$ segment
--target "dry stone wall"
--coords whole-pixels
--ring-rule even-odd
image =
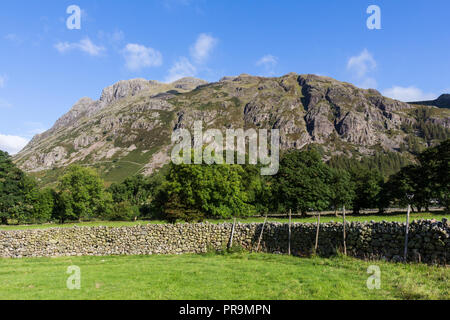
[[[204,223],[198,224],[155,225],[151,224],[117,228],[109,227],[87,227],[57,228],[33,230],[0,231],[0,257],[5,258],[77,256],[136,255],[169,254],[200,253],[210,250],[223,250],[229,243],[233,224],[216,224]],[[347,239],[347,250],[350,255],[360,258],[378,258],[399,261],[403,255],[405,235],[405,224],[396,222],[377,222],[361,223],[353,222],[346,225]],[[450,223],[445,218],[441,221],[415,221],[410,224],[408,260],[421,262],[447,264],[450,257]],[[279,223],[267,223],[264,229],[260,251],[272,253],[286,253],[288,246],[288,225]],[[320,233],[318,255],[331,256],[343,247],[343,223],[327,223],[320,226]],[[305,256],[312,253],[315,241],[316,224],[292,224],[291,250],[294,255]],[[251,224],[237,224],[234,232],[233,245],[249,250],[256,250],[263,224],[253,223]]]

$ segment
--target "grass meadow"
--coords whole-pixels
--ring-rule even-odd
[[[202,255],[150,256],[71,257],[53,258],[0,259],[0,300],[51,300],[55,299],[70,300],[126,299],[198,300],[220,299],[229,300],[278,300],[314,300],[331,299],[335,300],[424,299],[450,299],[450,268],[442,266],[432,266],[421,264],[406,264],[378,261],[365,261],[343,256],[328,258],[315,257],[301,258],[282,255],[247,253],[243,252],[218,254],[210,252]],[[95,222],[17,226],[0,226],[0,231],[80,226],[106,226],[115,227],[162,223],[162,221],[110,222]],[[347,216],[347,221],[406,221],[405,214]],[[68,266],[78,266],[81,271],[81,290],[69,290],[66,283],[70,275],[67,271]],[[381,273],[381,289],[368,289],[366,282],[370,275],[367,270],[370,265],[379,266]],[[413,213],[410,220],[431,219],[440,220],[448,215],[437,213]],[[292,222],[317,222],[315,217],[294,218]],[[263,222],[264,218],[237,219],[240,223]],[[342,220],[334,216],[322,216],[321,223]],[[285,217],[267,219],[273,222],[288,222]],[[209,223],[233,222],[230,220],[213,220]]]
[[[419,264],[400,264],[377,261],[364,261],[342,256],[330,258],[300,258],[282,255],[240,253],[217,254],[213,252],[201,255],[157,256],[130,256],[6,259],[0,259],[0,299],[36,299],[40,300],[57,299],[67,300],[128,299],[196,300],[217,299],[236,300],[255,299],[259,300],[276,299],[290,300],[317,299],[349,300],[358,299],[450,299],[450,268]],[[66,283],[70,275],[66,273],[68,266],[77,265],[81,271],[81,288],[77,290],[69,290]],[[377,265],[381,270],[380,289],[368,289],[367,284],[368,275],[367,270],[370,265]]]

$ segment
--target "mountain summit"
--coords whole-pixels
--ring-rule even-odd
[[[96,167],[107,182],[119,181],[136,173],[149,174],[169,161],[172,131],[178,128],[193,128],[194,121],[203,120],[205,130],[212,128],[223,130],[230,128],[280,129],[282,149],[301,148],[313,143],[322,145],[325,159],[337,154],[358,157],[384,151],[403,153],[407,156],[415,152],[415,148],[424,148],[450,136],[450,110],[413,105],[385,97],[373,89],[366,90],[328,77],[290,73],[284,76],[270,78],[253,76],[245,74],[233,77],[225,77],[218,82],[212,83],[192,78],[185,78],[169,84],[141,79],[122,81],[104,89],[99,101],[83,98],[74,105],[70,111],[59,119],[51,129],[35,137],[14,159],[21,168],[36,175],[45,182],[51,182],[58,171],[71,164],[78,164]]]

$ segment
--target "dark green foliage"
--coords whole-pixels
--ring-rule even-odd
[[[171,193],[167,192],[164,196],[164,201],[162,205],[163,210],[162,215],[163,219],[171,223],[175,223],[179,220],[189,222],[199,222],[203,221],[206,217],[204,213],[199,210],[196,206],[187,203],[181,199],[178,193]]]
[[[35,181],[23,173],[20,169],[16,167],[7,153],[0,151],[0,213],[1,223],[6,224],[10,221],[17,223],[38,223],[50,221],[53,213],[55,198],[54,190],[48,189],[39,190]]]
[[[428,208],[434,199],[437,201],[449,211],[450,187],[450,139],[445,141],[438,146],[427,149],[418,156],[419,161],[419,165],[412,165],[404,168],[397,174],[392,176],[387,184],[386,191],[392,202],[396,202],[402,205],[411,204],[416,207],[419,211],[423,208]],[[409,194],[414,196],[412,200],[407,197]]]
[[[420,154],[423,150],[425,148],[423,142],[419,138],[414,135],[408,135],[405,140],[405,144],[403,147],[403,149],[410,151],[412,154],[416,155]]]
[[[150,182],[145,178],[141,175],[137,175],[128,178],[120,184],[112,184],[108,190],[112,195],[113,199],[115,203],[119,203],[127,201],[132,205],[136,206],[140,206],[145,205],[151,193],[151,189]]]
[[[115,203],[112,208],[111,212],[106,218],[111,221],[132,221],[137,220],[138,216],[140,215],[139,208],[139,207],[131,205],[129,201],[122,201],[124,202]]]
[[[26,222],[35,224],[48,222],[52,220],[56,199],[56,194],[53,189],[47,188],[39,190],[35,187],[29,195],[32,206],[31,214],[27,217]]]
[[[450,138],[439,145],[435,147],[427,149],[423,153],[419,155],[420,169],[424,178],[427,182],[426,186],[426,191],[443,206],[449,211],[450,207]]]
[[[438,200],[440,204],[446,208],[449,213],[450,209],[450,138],[436,147],[428,149],[418,157],[425,175],[429,182],[429,188],[433,194],[434,197]]]
[[[444,140],[450,137],[450,130],[445,128],[445,127],[434,124],[430,122],[419,122],[418,127],[420,131],[422,136],[427,142],[431,142],[433,140]]]
[[[444,127],[433,123],[430,119],[432,115],[433,109],[428,107],[420,107],[414,110],[414,117],[416,122],[413,126],[409,125],[408,133],[418,132],[419,136],[424,139],[427,143],[431,143],[433,140],[437,140],[442,141],[450,138],[450,129]],[[412,135],[410,137],[411,142],[416,149],[412,150],[413,152],[420,153],[421,150],[418,150],[415,144],[415,139],[411,139]]]
[[[103,182],[95,171],[91,169],[78,166],[73,166],[68,168],[67,173],[60,178],[57,210],[56,214],[61,222],[68,220],[90,220],[95,218],[108,216],[111,210],[112,202],[111,194],[105,192]]]
[[[389,198],[395,203],[405,208],[409,204],[421,211],[421,208],[427,207],[431,199],[431,195],[425,173],[420,166],[415,165],[411,165],[404,168],[398,173],[392,176],[385,187],[385,191]],[[415,196],[411,199],[407,196],[413,195]]]
[[[7,152],[0,151],[0,218],[2,224],[7,224],[9,220],[14,220],[21,221],[26,220],[26,216],[29,215],[32,208],[30,201],[30,197],[29,193],[35,189],[35,185],[32,180],[25,175],[20,169],[16,167]]]
[[[242,167],[238,165],[179,165],[171,164],[169,170],[166,182],[158,198],[164,216],[171,220],[180,217],[184,220],[187,211],[196,216],[200,214],[199,219],[204,217],[213,218],[229,218],[235,216],[247,216],[254,213],[254,209],[248,202],[248,196],[242,181],[242,176],[245,173]]]
[[[163,219],[171,222],[182,221],[201,221],[207,218],[228,218],[238,216],[242,217],[271,212],[284,213],[291,209],[293,213],[334,209],[338,210],[345,206],[357,213],[362,209],[377,208],[381,211],[393,204],[403,206],[410,204],[419,211],[436,203],[449,210],[450,202],[450,139],[437,146],[426,150],[417,156],[418,164],[412,164],[402,156],[392,153],[379,152],[374,157],[357,160],[344,157],[334,157],[326,164],[322,161],[321,150],[313,146],[304,151],[297,150],[286,153],[281,159],[279,173],[272,177],[260,176],[260,167],[251,165],[168,165],[148,178],[138,175],[128,178],[122,183],[113,185],[106,192],[103,182],[95,171],[78,166],[69,167],[61,178],[57,191],[50,189],[38,190],[36,182],[16,167],[7,153],[0,152],[0,218],[2,223],[44,223],[52,220],[67,221],[101,219],[130,221],[140,218]],[[386,173],[394,172],[386,183]],[[407,195],[415,195],[412,199]]]
[[[412,125],[408,123],[404,122],[401,125],[401,127],[402,131],[408,134],[412,134],[414,133],[414,129]]]
[[[382,176],[386,179],[391,175],[396,173],[403,167],[412,163],[410,160],[400,154],[392,152],[377,152],[374,156],[370,157],[363,157],[359,160],[345,156],[334,156],[328,161],[328,165],[333,168],[338,169],[343,169],[347,171],[368,170],[375,170],[380,172]]]
[[[260,165],[250,165],[242,165],[243,171],[241,174],[241,176],[243,187],[247,195],[247,203],[251,205],[254,209],[255,213],[259,215],[264,215],[273,208],[271,198],[270,178],[268,178],[265,176],[261,176],[261,169]]]
[[[304,216],[308,211],[315,210],[319,211],[328,209],[331,190],[327,182],[331,180],[331,172],[329,167],[322,161],[319,153],[315,150],[309,151],[300,151],[296,150],[286,154],[281,161],[280,165],[280,169],[274,180],[273,188],[274,200],[278,205],[279,210],[287,210],[292,209],[294,213],[301,212]]]
[[[355,184],[353,180],[352,182],[351,176],[347,171],[340,169],[331,169],[331,175],[329,183],[330,189],[330,203],[336,213],[336,211],[344,206],[348,208],[351,206],[353,201],[355,197]]]
[[[352,168],[350,172],[353,182],[355,186],[355,193],[356,195],[353,201],[352,207],[354,213],[359,213],[363,209],[367,209],[380,207],[381,196],[381,192],[383,188],[383,178],[380,172],[374,169],[370,170],[365,168],[359,169]]]

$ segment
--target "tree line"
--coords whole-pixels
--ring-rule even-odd
[[[304,215],[311,211],[340,210],[344,206],[357,214],[364,209],[378,208],[381,212],[389,206],[405,206],[410,203],[416,211],[420,211],[432,205],[444,206],[449,212],[450,138],[438,146],[427,149],[418,155],[416,164],[408,164],[396,156],[388,155],[388,159],[378,156],[371,159],[351,160],[334,157],[325,164],[319,149],[313,147],[306,150],[291,150],[281,157],[279,174],[271,177],[260,176],[259,166],[247,165],[182,165],[168,164],[158,172],[148,177],[137,175],[106,188],[104,182],[95,170],[75,165],[68,167],[55,188],[39,188],[35,180],[16,167],[7,153],[0,151],[0,219],[2,224],[13,223],[34,223],[103,220],[163,219],[170,222],[183,221],[201,221],[207,218],[219,219],[264,215],[271,212],[282,213],[290,211]],[[386,177],[388,171],[396,172]],[[389,167],[390,162],[395,169]]]

